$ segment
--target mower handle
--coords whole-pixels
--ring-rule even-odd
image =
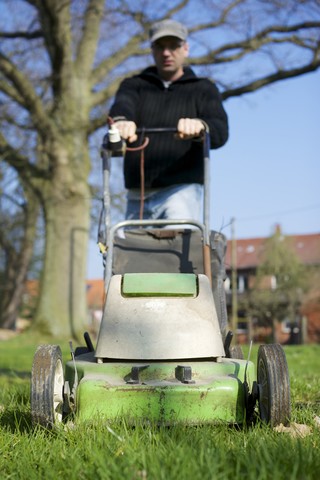
[[[203,214],[203,251],[205,271],[211,271],[210,254],[210,238],[209,223],[210,219],[209,176],[209,170],[210,140],[208,128],[206,128],[204,133],[203,142],[204,179]],[[111,143],[107,133],[103,139],[101,154],[103,162],[104,188],[104,205],[106,213],[105,217],[107,246],[110,247],[110,221],[110,204],[111,204],[109,188],[109,184],[110,162],[112,154],[117,153],[123,155],[123,142],[118,133]],[[150,134],[155,133],[177,133],[177,127],[153,127],[151,128],[137,128],[136,133]],[[110,264],[105,272],[105,281],[106,289],[109,282],[110,270]],[[210,280],[211,278],[211,273],[207,273]],[[111,144],[113,144],[113,148],[109,149]],[[156,224],[156,220],[152,223]]]
[[[112,156],[123,156],[124,152],[123,146],[124,142],[117,133],[111,142],[109,136],[110,132],[103,137],[101,152],[101,156],[103,161],[104,182],[105,188],[109,183],[110,161]],[[204,172],[204,224],[208,227],[210,218],[209,211],[210,213],[209,184],[209,167],[210,145],[210,139],[208,127],[206,126],[203,139],[203,150]],[[138,127],[135,133],[143,133],[147,134],[158,133],[177,133],[177,127]],[[207,229],[206,239],[206,243],[209,243],[209,230]],[[110,206],[110,200],[108,197],[107,202]]]
[[[103,137],[102,148],[104,150],[107,152],[112,152],[113,156],[123,156],[124,148],[124,144],[127,142],[121,138],[119,133],[117,129],[113,130],[112,124],[108,133]],[[138,134],[143,134],[164,133],[177,133],[177,127],[158,127],[146,128],[142,127],[137,129],[136,132]]]
[[[175,133],[177,132],[177,128],[175,127],[155,127],[145,128],[141,127],[143,128],[137,128],[136,133]]]

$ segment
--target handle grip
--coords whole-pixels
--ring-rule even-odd
[[[177,132],[177,128],[175,127],[153,127],[149,128],[139,128],[137,129],[137,133],[175,133]]]

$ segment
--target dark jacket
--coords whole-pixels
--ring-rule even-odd
[[[180,118],[197,118],[206,122],[210,131],[211,149],[220,148],[228,139],[228,126],[227,119],[217,87],[209,79],[197,77],[189,67],[185,67],[183,76],[166,88],[158,75],[155,67],[149,67],[140,74],[122,82],[116,95],[115,101],[108,114],[115,120],[125,119],[135,122],[138,128],[145,127],[176,127]],[[177,140],[172,133],[162,133],[160,134],[148,134],[150,142],[145,151],[145,188],[156,188],[185,183],[203,183],[203,156],[202,143],[198,140]],[[126,188],[140,188],[140,152],[127,152],[125,156],[124,172]],[[139,139],[136,144],[129,144],[134,147],[139,144]]]

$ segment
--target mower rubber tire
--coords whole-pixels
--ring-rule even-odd
[[[33,362],[31,378],[31,416],[33,425],[40,425],[46,428],[50,428],[62,422],[63,412],[63,399],[64,377],[62,359],[62,355],[60,347],[56,345],[40,345],[36,351]]]
[[[240,345],[237,345],[230,347],[230,358],[233,359],[240,359],[240,360],[244,359],[244,356],[242,348]]]
[[[273,427],[280,424],[287,425],[290,420],[291,407],[290,402],[290,385],[288,368],[285,354],[281,345],[278,344],[260,345],[258,352],[257,371],[258,395],[258,400],[260,419]]]

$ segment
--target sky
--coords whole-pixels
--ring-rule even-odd
[[[226,145],[220,149],[211,152],[210,171],[210,189],[211,229],[221,231],[230,239],[231,235],[230,219],[234,218],[235,238],[267,237],[272,235],[276,224],[280,225],[284,235],[320,233],[320,71],[288,80],[282,81],[251,94],[227,100],[224,105],[229,118],[230,136]],[[103,274],[102,260],[95,241],[91,241],[89,247],[88,278],[102,278]]]

